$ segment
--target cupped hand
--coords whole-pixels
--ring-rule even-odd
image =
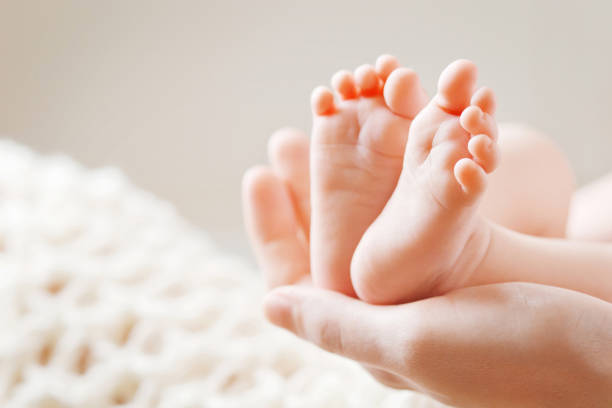
[[[243,194],[246,226],[255,252],[271,290],[265,300],[265,312],[270,321],[327,350],[359,362],[381,382],[391,387],[418,390],[444,403],[461,407],[612,407],[612,305],[592,297],[568,290],[534,284],[512,283],[466,288],[437,297],[398,306],[376,306],[336,293],[312,287],[309,283],[309,258],[308,243],[309,207],[307,167],[308,147],[306,135],[293,130],[285,130],[273,136],[270,146],[271,165],[250,169],[244,177]]]

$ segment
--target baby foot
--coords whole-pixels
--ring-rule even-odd
[[[342,70],[333,76],[332,85],[338,97],[337,103],[331,91],[321,86],[313,91],[311,101],[314,118],[311,146],[311,202],[312,208],[311,231],[311,266],[313,281],[319,286],[354,296],[355,292],[350,281],[350,264],[353,253],[364,232],[380,213],[393,192],[402,168],[403,156],[410,126],[414,117],[426,103],[427,99],[416,74],[412,70],[400,68],[396,58],[382,55],[377,61],[376,68],[368,65],[357,68],[354,74]]]
[[[359,297],[369,302],[383,304],[404,302],[438,294],[466,284],[470,276],[484,256],[488,247],[489,233],[488,225],[477,213],[478,204],[486,186],[486,175],[496,167],[498,155],[496,122],[493,117],[495,106],[493,92],[484,87],[474,92],[477,75],[475,64],[465,60],[458,60],[447,67],[440,76],[437,94],[415,118],[410,129],[404,160],[404,166],[395,191],[381,214],[365,233],[357,248],[352,261],[352,282]]]

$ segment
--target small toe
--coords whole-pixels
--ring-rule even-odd
[[[385,101],[390,110],[396,114],[408,118],[413,119],[428,101],[417,74],[413,70],[406,68],[398,68],[391,73],[386,81],[383,92]]]
[[[334,99],[332,92],[328,88],[320,86],[313,90],[311,97],[311,107],[314,114],[320,116],[332,114],[335,110]]]
[[[471,105],[477,106],[484,112],[490,115],[494,115],[496,110],[496,103],[495,96],[493,90],[487,87],[480,87],[474,94],[471,99]]]
[[[370,65],[362,65],[355,70],[355,78],[356,84],[362,96],[373,96],[377,95],[380,91],[380,84],[381,80],[376,73],[375,69]]]
[[[500,153],[498,144],[486,135],[480,134],[471,138],[468,144],[468,150],[475,160],[483,169],[487,173],[491,173],[498,166]]]
[[[339,96],[343,99],[352,99],[357,97],[357,90],[354,77],[352,73],[346,70],[342,70],[334,74],[331,81],[332,87]]]
[[[401,66],[397,58],[391,55],[385,54],[378,57],[376,63],[375,67],[377,75],[384,81],[386,81],[390,74],[395,70]]]
[[[435,98],[436,103],[443,109],[453,114],[459,115],[470,103],[477,79],[477,70],[476,66],[473,62],[466,60],[457,60],[449,65],[441,74],[438,83],[438,93]]]
[[[479,165],[472,160],[467,158],[463,158],[456,163],[454,167],[454,174],[457,182],[461,185],[462,189],[469,201],[475,200],[486,190],[486,173]]]
[[[473,135],[482,134],[487,134],[492,140],[497,140],[497,125],[495,119],[490,115],[483,112],[480,107],[472,105],[467,108],[461,113],[460,122],[462,127],[468,132]]]

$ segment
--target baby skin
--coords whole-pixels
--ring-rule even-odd
[[[352,258],[351,276],[357,294],[362,298],[374,303],[394,303],[444,293],[452,289],[464,286],[481,262],[488,248],[490,233],[487,222],[478,214],[478,205],[486,187],[487,176],[497,165],[499,154],[497,143],[497,126],[493,116],[495,107],[494,95],[490,89],[482,88],[476,91],[476,67],[470,61],[460,60],[448,66],[440,76],[437,93],[412,122],[404,155],[403,170],[392,196],[381,213],[364,234]]]
[[[332,84],[342,101],[336,105],[331,91],[317,87],[312,96],[314,119],[312,143],[312,212],[311,259],[315,284],[350,294],[353,288],[360,297],[371,302],[390,303],[422,297],[461,286],[486,252],[489,235],[484,222],[477,214],[478,204],[486,185],[486,174],[495,168],[499,157],[496,122],[493,118],[495,103],[493,93],[485,87],[475,92],[476,68],[470,61],[459,60],[450,65],[441,75],[437,95],[423,108],[426,98],[415,72],[400,68],[393,57],[380,57],[376,68],[364,66],[357,69],[355,75],[342,71],[333,76]],[[353,258],[348,282],[348,262]],[[394,273],[399,269],[407,273]]]
[[[437,93],[422,110],[424,94],[415,74],[409,70],[395,68],[395,60],[379,60],[377,68],[363,67],[357,70],[354,78],[346,72],[337,74],[332,82],[342,101],[336,105],[332,93],[320,87],[313,92],[312,104],[315,115],[311,148],[312,188],[311,268],[314,284],[349,294],[354,290],[360,298],[371,303],[394,304],[441,294],[460,287],[507,281],[527,281],[567,287],[608,299],[612,298],[612,281],[609,277],[612,261],[612,251],[605,245],[584,245],[567,241],[529,237],[494,225],[481,216],[478,209],[487,185],[487,174],[494,170],[498,162],[497,127],[494,117],[495,102],[492,91],[486,88],[476,89],[477,70],[474,64],[465,60],[456,61],[447,67],[440,76]],[[588,266],[590,278],[586,279],[575,272]],[[349,281],[346,264],[351,259]],[[404,159],[399,163],[400,151]]]
[[[311,100],[314,119],[311,143],[311,189],[312,219],[310,240],[312,275],[314,284],[353,296],[355,295],[350,278],[350,262],[356,247],[366,230],[375,220],[391,196],[402,170],[403,155],[413,119],[426,103],[427,99],[416,74],[411,70],[399,67],[397,60],[390,56],[383,56],[378,59],[376,67],[365,65],[357,68],[354,75],[347,71],[340,71],[333,76],[332,85],[341,101],[335,104],[333,93],[322,86],[314,90]]]

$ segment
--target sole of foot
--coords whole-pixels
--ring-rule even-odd
[[[425,93],[416,74],[411,69],[401,68],[396,58],[386,55],[378,58],[375,66],[367,65],[360,66],[353,72],[341,70],[332,77],[331,83],[335,93],[324,87],[318,87],[312,92],[313,129],[311,141],[311,208],[312,212],[310,241],[312,278],[315,285],[354,296],[355,292],[350,279],[350,266],[353,253],[365,231],[380,213],[392,194],[402,169],[404,152],[412,120],[427,102]]]
[[[495,102],[493,92],[487,88],[476,89],[477,69],[471,61],[459,60],[449,65],[440,76],[437,93],[415,118],[410,129],[401,175],[392,196],[382,212],[368,229],[359,243],[352,260],[351,271],[353,285],[359,297],[371,303],[384,304],[400,303],[443,293],[454,288],[466,285],[471,275],[485,255],[490,235],[489,224],[478,215],[478,205],[486,188],[487,174],[494,170],[498,163],[497,126],[494,118]]]

